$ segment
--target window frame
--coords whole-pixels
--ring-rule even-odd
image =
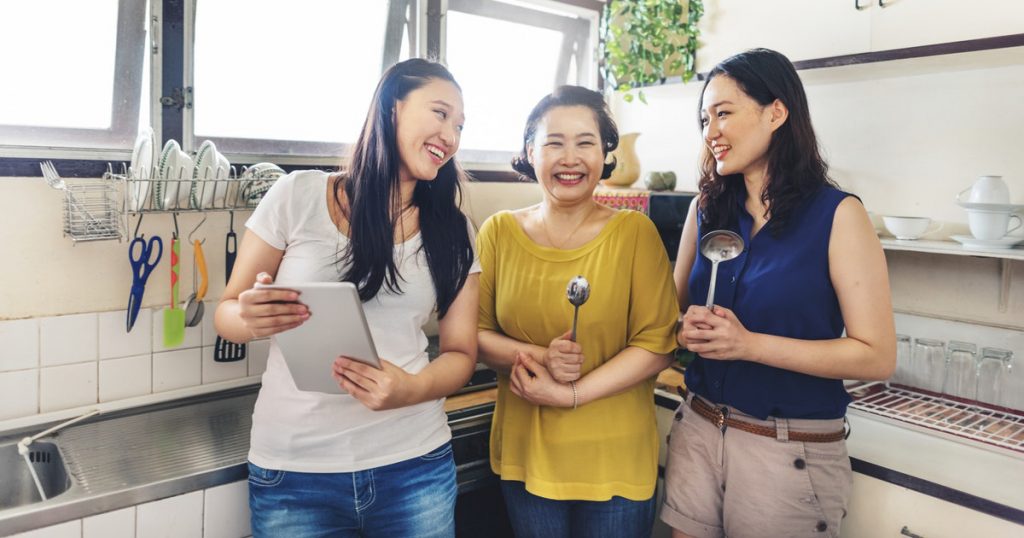
[[[40,177],[39,160],[52,159],[65,177],[99,177],[110,166],[117,170],[126,165],[133,148],[98,147],[97,138],[105,143],[135,140],[141,104],[144,54],[150,54],[150,122],[160,148],[167,139],[180,140],[185,151],[195,151],[192,69],[194,57],[193,43],[196,0],[119,0],[116,49],[114,102],[123,104],[112,107],[112,128],[107,130],[74,130],[82,133],[82,146],[0,145],[0,177]],[[397,61],[401,54],[402,40],[408,34],[410,56],[436,58],[444,62],[445,16],[449,10],[563,30],[564,37],[559,72],[563,78],[567,75],[571,56],[576,55],[577,81],[591,87],[598,87],[598,68],[596,60],[598,23],[604,4],[598,0],[516,0],[521,4],[536,4],[537,10],[493,0],[391,0],[381,60],[383,69]],[[351,144],[210,137],[233,163],[246,164],[269,160],[288,167],[334,167],[341,163]],[[509,162],[514,152],[493,150],[461,150],[460,163],[486,181],[513,179]],[[27,128],[44,135],[65,128]],[[579,17],[574,18],[544,11],[544,7]],[[271,145],[286,145],[288,153],[277,152]],[[566,52],[566,43],[575,47],[575,52]],[[150,17],[145,21],[148,2]],[[248,151],[240,142],[251,144]],[[21,135],[26,127],[16,127]]]
[[[126,159],[131,153],[138,129],[139,109],[141,104],[145,41],[148,34],[145,23],[146,3],[134,0],[118,0],[115,47],[110,128],[95,129],[14,125],[0,124],[0,134],[7,138],[24,138],[26,143],[0,144],[0,174],[11,168],[22,168],[26,161],[36,168],[39,158],[116,161]],[[60,144],[45,142],[54,139],[66,141]]]

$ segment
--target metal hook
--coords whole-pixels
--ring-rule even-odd
[[[179,237],[179,230],[177,218],[178,214],[179,213],[175,212],[171,215],[173,216],[174,227],[174,231],[172,237],[173,239],[177,240]]]
[[[144,213],[139,213],[138,215],[138,219],[134,232],[134,237],[136,238],[140,238],[139,231],[140,226],[144,215]],[[142,237],[144,240],[144,234]]]
[[[188,243],[193,243],[193,239],[192,237],[195,232],[204,224],[207,218],[205,212],[201,221],[193,228],[189,234],[188,238]],[[205,238],[200,241],[200,245],[205,243]]]

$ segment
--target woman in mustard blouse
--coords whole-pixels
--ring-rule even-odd
[[[540,101],[527,120],[522,153],[513,162],[514,169],[540,183],[544,196],[542,203],[521,210],[500,212],[486,220],[477,239],[481,264],[479,340],[479,359],[499,372],[498,396],[491,433],[491,466],[502,479],[503,494],[517,537],[613,536],[618,537],[649,536],[655,515],[658,445],[653,397],[654,376],[670,364],[678,306],[668,256],[652,222],[640,212],[614,210],[594,202],[593,193],[600,179],[608,177],[615,163],[605,164],[608,153],[618,146],[618,132],[600,93],[565,85]],[[574,310],[566,298],[567,283],[579,274],[591,283],[589,300],[580,308],[576,342],[569,340]]]

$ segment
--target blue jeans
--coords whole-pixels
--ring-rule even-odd
[[[510,519],[517,538],[598,538],[602,537],[617,538],[648,538],[652,532],[656,507],[655,497],[642,501],[635,501],[616,496],[607,501],[591,501],[553,500],[537,496],[527,491],[523,482],[502,480],[501,485]]]
[[[265,469],[249,462],[249,497],[253,538],[306,537],[367,537],[398,538],[411,537],[454,538],[454,510],[457,493],[455,467],[451,444],[446,443],[426,455],[393,464],[351,473],[306,473]]]

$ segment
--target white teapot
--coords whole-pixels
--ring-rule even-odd
[[[957,196],[957,201],[963,201],[961,198],[965,192],[970,191],[966,201],[970,203],[999,204],[1009,204],[1010,200],[1010,195],[1008,186],[1001,176],[991,175],[980,176],[971,187],[960,192]]]

